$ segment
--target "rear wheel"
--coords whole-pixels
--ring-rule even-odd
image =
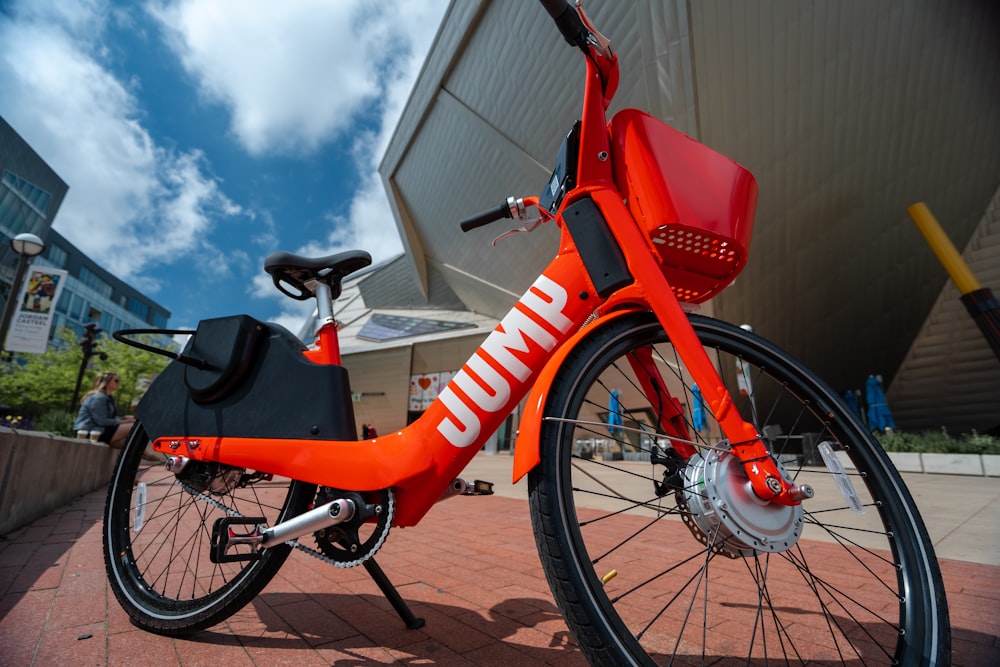
[[[169,635],[194,633],[223,621],[253,599],[274,576],[292,549],[286,544],[259,551],[240,546],[244,555],[253,552],[254,560],[214,563],[210,557],[212,530],[217,519],[224,517],[263,517],[265,525],[272,525],[305,511],[315,495],[315,486],[234,467],[193,462],[176,474],[165,469],[162,456],[147,450],[148,438],[138,422],[123,448],[110,485],[104,516],[104,554],[109,581],[117,598],[135,625],[151,632]]]
[[[658,323],[648,315],[621,317],[589,335],[571,354],[553,382],[542,427],[542,464],[530,473],[531,514],[543,565],[556,599],[581,648],[593,664],[848,664],[884,665],[949,664],[950,634],[943,586],[933,550],[917,510],[900,477],[872,436],[823,383],[777,348],[739,328],[693,315],[693,327],[745,419],[757,427],[790,480],[815,488],[815,496],[792,508],[758,501],[708,410],[698,431],[692,409],[697,402],[691,377]],[[699,453],[682,462],[656,427],[666,404],[642,391],[641,365],[629,363],[629,353],[649,353],[671,395],[677,398]]]

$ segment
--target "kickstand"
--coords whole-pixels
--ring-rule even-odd
[[[365,568],[403,621],[408,629],[418,629],[424,626],[425,620],[414,616],[410,608],[373,558],[368,558],[363,564]]]

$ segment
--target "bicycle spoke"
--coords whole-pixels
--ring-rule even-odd
[[[799,507],[759,502],[710,412],[705,430],[682,439],[701,442],[688,462],[667,451],[672,436],[659,432],[661,423],[691,423],[692,378],[658,326],[633,323],[621,320],[598,332],[565,375],[566,381],[552,390],[543,428],[544,469],[532,472],[532,520],[543,535],[541,553],[549,575],[588,592],[567,600],[556,596],[568,619],[587,618],[586,626],[572,626],[587,646],[610,647],[652,664],[842,664],[891,665],[896,660],[920,662],[917,646],[927,633],[937,633],[933,564],[922,557],[931,550],[913,519],[917,511],[898,495],[899,483],[868,433],[822,388],[783,357],[721,323],[692,318],[740,416],[764,434],[783,476],[813,485],[816,493]],[[852,460],[849,473],[864,514],[856,514],[845,501],[829,469],[807,465],[795,443],[827,442]],[[648,365],[624,363],[630,351],[650,348],[664,387],[649,388],[633,374],[651,372]],[[599,415],[608,411],[611,388],[618,390],[618,412],[630,422],[617,438],[605,430]],[[661,414],[670,397],[689,397],[682,417]],[[649,453],[644,461],[619,460],[626,450]],[[589,655],[613,656],[613,649],[588,648]],[[592,460],[572,454],[585,447],[596,453]],[[548,556],[548,541],[561,546],[557,558]]]

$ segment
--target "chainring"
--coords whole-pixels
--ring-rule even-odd
[[[390,489],[384,489],[379,491],[362,493],[366,502],[374,507],[376,513],[374,518],[366,521],[363,517],[356,517],[346,522],[315,532],[314,538],[319,549],[335,566],[344,568],[353,567],[363,563],[372,557],[384,543],[392,523],[394,508],[394,495]],[[343,497],[344,492],[330,487],[320,487],[317,492],[315,507]]]

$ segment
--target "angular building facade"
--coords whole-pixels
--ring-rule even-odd
[[[585,7],[616,48],[623,76],[612,110],[639,107],[749,168],[758,179],[760,195],[748,267],[728,290],[701,309],[724,320],[745,324],[795,355],[841,392],[863,387],[869,374],[882,376],[900,428],[990,431],[1000,426],[1000,363],[958,301],[948,277],[906,213],[911,204],[924,200],[983,284],[1000,293],[1000,259],[996,205],[1000,174],[1000,54],[1000,13],[993,2],[943,0],[747,3],[729,0],[592,0]],[[379,169],[405,245],[412,278],[426,291],[431,273],[440,275],[471,310],[500,318],[557,250],[558,231],[550,225],[491,244],[503,225],[458,233],[460,218],[498,205],[508,196],[537,195],[550,172],[560,143],[579,113],[584,67],[577,51],[568,47],[538,3],[507,0],[452,1]]]

